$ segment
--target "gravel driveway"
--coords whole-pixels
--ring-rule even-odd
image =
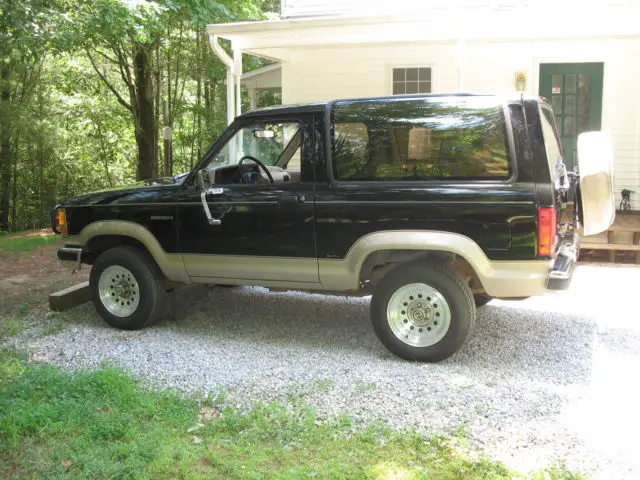
[[[517,302],[494,301],[479,310],[475,333],[457,355],[439,364],[417,364],[393,358],[378,342],[368,320],[369,298],[347,298],[295,293],[271,293],[261,288],[214,288],[191,285],[172,294],[165,317],[158,325],[140,332],[121,332],[105,326],[89,303],[56,317],[65,325],[61,332],[45,336],[36,328],[10,341],[38,358],[68,368],[94,368],[110,360],[160,385],[175,387],[187,391],[228,392],[229,401],[244,407],[258,401],[304,399],[316,407],[321,415],[350,414],[365,421],[381,418],[397,427],[415,427],[429,433],[467,431],[472,444],[520,471],[539,468],[559,460],[571,467],[604,478],[639,478],[640,472],[637,435],[640,431],[640,267],[580,266],[571,291]]]

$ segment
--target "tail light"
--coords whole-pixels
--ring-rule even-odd
[[[557,219],[555,207],[542,207],[538,209],[538,256],[545,257],[549,257],[553,255],[555,251],[557,232]]]

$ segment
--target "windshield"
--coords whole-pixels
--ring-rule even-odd
[[[264,124],[255,124],[242,128],[235,133],[212,161],[212,165],[217,167],[238,164],[241,158],[248,156],[254,157],[270,167],[276,165],[300,129],[300,125],[296,123],[266,123]]]

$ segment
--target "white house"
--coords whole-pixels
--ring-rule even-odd
[[[252,94],[258,89],[281,90],[284,104],[329,100],[336,98],[378,96],[410,93],[493,92],[518,90],[547,97],[552,103],[560,124],[568,163],[574,163],[576,137],[581,131],[599,129],[611,131],[615,150],[616,194],[625,187],[636,191],[634,206],[640,205],[640,81],[635,75],[640,73],[640,0],[415,0],[281,0],[281,19],[271,21],[216,24],[208,27],[212,49],[228,66],[228,119],[233,119],[240,111],[240,84],[247,86]],[[243,53],[273,60],[277,64],[243,75],[241,60]],[[231,40],[233,58],[220,47],[219,38]]]

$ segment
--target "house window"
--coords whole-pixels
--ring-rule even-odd
[[[428,67],[413,67],[409,68],[392,68],[392,91],[393,95],[413,94],[431,93],[432,75],[432,70]]]

